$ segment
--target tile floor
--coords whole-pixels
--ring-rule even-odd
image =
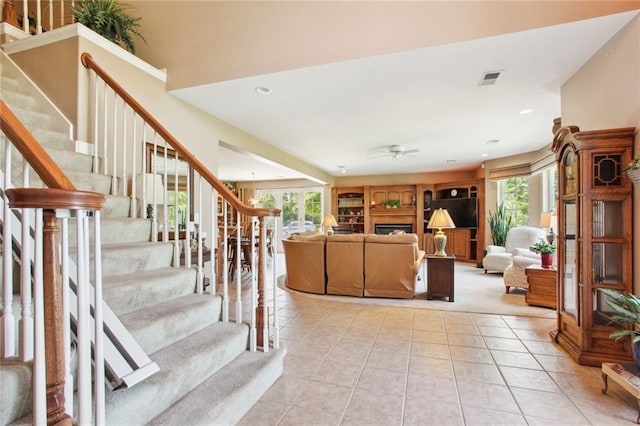
[[[553,425],[630,425],[636,420],[635,401],[611,380],[608,395],[601,394],[602,382],[599,369],[578,365],[558,346],[551,342],[548,333],[555,325],[551,319],[391,307],[334,302],[278,290],[282,341],[288,349],[284,365],[284,374],[263,396],[239,424],[246,425]]]

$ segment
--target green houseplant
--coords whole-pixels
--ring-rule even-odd
[[[607,305],[612,309],[612,314],[608,316],[610,324],[620,325],[625,327],[614,331],[610,333],[610,337],[616,341],[627,336],[631,337],[633,360],[640,370],[640,358],[639,354],[640,346],[640,321],[639,317],[640,311],[640,297],[630,293],[625,293],[618,290],[599,288],[598,290],[609,298],[606,301]]]
[[[139,30],[140,25],[139,22],[141,18],[130,15],[131,5],[113,0],[79,0],[71,7],[71,11],[74,21],[82,24],[111,41],[126,49],[132,53],[135,53],[135,45],[133,39],[134,35],[145,41]]]
[[[553,254],[556,250],[556,246],[541,238],[534,244],[530,248],[530,250],[541,255],[541,261],[542,267],[547,268],[551,268],[553,264]]]
[[[506,208],[505,204],[502,202],[497,205],[495,214],[489,211],[489,223],[493,244],[495,245],[504,247],[506,243],[506,238],[507,234],[513,225],[513,218]]]
[[[627,174],[632,180],[633,184],[637,185],[640,184],[640,155],[637,155],[627,166],[626,170]]]

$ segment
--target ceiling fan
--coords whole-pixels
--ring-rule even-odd
[[[377,155],[367,158],[370,159],[382,157],[391,157],[392,159],[396,159],[401,157],[419,152],[419,149],[411,149],[407,150],[401,145],[394,144],[387,147],[385,152],[379,155]]]

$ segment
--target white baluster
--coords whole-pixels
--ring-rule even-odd
[[[257,334],[256,325],[257,319],[256,315],[257,303],[257,289],[256,282],[254,278],[255,275],[253,271],[256,265],[252,264],[252,275],[250,293],[251,300],[250,311],[250,351],[254,353],[257,349]],[[253,246],[252,248],[252,257],[253,255]]]
[[[143,193],[139,194],[142,203],[140,209],[140,218],[147,218],[145,213],[147,202],[147,198],[146,187],[144,175],[147,169],[146,146],[145,147],[147,134],[146,131],[146,122],[142,121],[142,126],[141,153],[142,164],[140,176],[142,180],[142,192]],[[152,237],[152,241],[157,241]]]
[[[21,302],[22,310],[19,325],[20,359],[23,361],[29,361],[33,359],[33,328],[32,307],[31,261],[32,254],[30,229],[32,209],[22,208],[22,233],[21,237],[22,241],[21,260],[20,289]],[[28,163],[24,160],[23,167],[23,187],[29,187],[29,168]]]
[[[53,23],[53,19],[54,5],[53,0],[49,0],[49,31],[53,30],[54,28]]]
[[[127,136],[127,128],[126,105],[124,98],[122,102],[123,107],[122,112],[123,113],[122,124],[123,133],[122,142],[123,147],[122,150],[122,168],[121,172],[122,188],[122,195],[125,196],[127,195]]]
[[[41,0],[37,0],[36,3],[36,34],[42,34],[42,11]],[[29,15],[24,15],[27,16]]]
[[[94,145],[93,150],[94,154],[93,159],[93,172],[98,174],[99,170],[99,136],[99,120],[98,116],[99,112],[99,100],[98,77],[96,73],[90,73],[93,78],[94,106],[93,116],[94,136]]]
[[[58,217],[61,217],[61,273],[62,297],[62,309],[63,313],[62,318],[64,354],[65,376],[65,386],[64,390],[65,400],[65,412],[71,417],[73,417],[73,377],[71,371],[71,347],[70,324],[70,297],[69,293],[70,289],[69,260],[69,228],[68,223],[69,211],[65,210],[65,215],[61,216],[61,212],[58,212]]]
[[[197,189],[197,202],[198,206],[197,211],[194,215],[194,226],[197,228],[193,231],[197,233],[197,269],[198,273],[197,277],[198,289],[198,293],[202,295],[204,283],[203,254],[203,241],[202,237],[203,225],[200,221],[202,214],[202,189],[203,179],[199,174],[196,182],[198,182]],[[194,180],[194,188],[195,186],[195,178]]]
[[[90,424],[92,415],[91,362],[91,333],[90,294],[88,278],[89,274],[89,260],[87,255],[88,247],[88,239],[85,235],[85,225],[86,217],[84,211],[78,209],[76,213],[77,223],[77,263],[78,271],[76,292],[78,301],[77,330],[78,377],[77,392],[79,405],[78,410],[78,424],[83,425]]]
[[[108,127],[107,123],[108,117],[107,85],[106,82],[103,82],[103,113],[102,111],[103,119],[103,141],[102,139],[103,147],[103,156],[102,160],[103,164],[103,174],[108,175],[108,149],[107,145],[108,133]]]
[[[64,0],[60,0],[60,27],[66,26],[65,25],[65,9]]]
[[[136,194],[137,160],[137,155],[136,157],[137,149],[136,145],[137,137],[137,116],[135,112],[136,111],[132,111],[132,176],[132,181],[131,208],[130,217],[134,218],[137,217],[137,198],[138,194]],[[142,144],[144,146],[144,139]]]
[[[43,209],[35,209],[35,248],[34,271],[34,355],[33,378],[33,410],[34,414],[33,423],[36,425],[46,425],[47,415],[46,390],[46,363],[45,340],[44,313],[43,260]]]
[[[236,237],[236,301],[236,323],[242,323],[242,311],[241,288],[241,259],[242,255],[241,246],[243,234],[242,229],[240,225],[241,216],[240,211],[237,211],[236,216],[236,226],[237,230]]]
[[[217,265],[219,264],[218,257],[222,255],[218,249],[218,227],[217,229],[218,217],[217,198],[218,194],[212,187],[210,192],[211,198],[210,208],[212,213],[212,218],[210,226],[210,250],[211,254],[210,269],[210,294],[214,296],[217,292],[217,284],[218,276]]]
[[[112,164],[113,162],[111,178],[112,179],[111,190],[111,194],[117,195],[117,189],[116,185],[117,179],[117,107],[116,102],[117,100],[117,96],[115,92],[113,92],[113,105],[112,138]]]
[[[13,309],[13,250],[11,242],[12,238],[4,238],[3,241],[3,281],[2,316],[2,357],[11,357],[16,355],[15,340],[15,329]],[[11,159],[12,145],[7,140],[5,143],[5,174],[4,189],[11,188]],[[4,223],[4,235],[8,236],[12,235],[12,212],[5,194]]]
[[[94,211],[94,297],[94,320],[95,328],[94,332],[95,340],[94,346],[95,390],[95,421],[96,425],[105,425],[105,379],[104,352],[103,295],[101,253],[101,233],[100,226],[101,211]]]
[[[228,230],[227,207],[228,209],[227,201],[223,198],[222,202],[223,204],[223,237],[222,241],[223,247],[223,283],[223,322],[229,322],[229,310],[228,277]]]
[[[29,25],[29,20],[24,18],[29,16],[28,9],[28,0],[23,0],[23,30],[25,33],[30,34]]]
[[[270,243],[272,248],[273,255],[272,270],[273,299],[272,303],[273,321],[273,340],[274,348],[277,349],[279,348],[279,326],[277,310],[277,284],[276,280],[277,274],[276,270],[277,262],[276,263],[277,255],[276,245],[277,225],[277,218],[274,217],[274,222],[273,231]]]

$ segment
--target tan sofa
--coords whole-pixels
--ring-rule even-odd
[[[325,292],[325,285],[327,294],[373,297],[410,298],[414,296],[416,278],[425,253],[418,248],[418,240],[416,234],[394,235],[352,234],[354,235],[308,236],[293,236],[289,239],[283,240],[287,273],[286,286],[292,289],[321,294]]]
[[[325,237],[321,235],[308,237],[294,237],[282,240],[285,258],[285,262],[287,273],[286,286],[292,289],[311,293],[321,294],[325,294],[326,277],[325,268]]]
[[[365,286],[364,293],[366,297],[413,298],[415,290],[415,280],[424,257],[425,253],[418,249],[418,239],[416,234],[384,235],[376,235],[370,234],[365,236],[364,253]]]
[[[352,234],[350,235],[336,235],[328,236],[326,242],[326,261],[327,283],[327,293],[336,295],[363,296],[364,288],[364,234]]]

